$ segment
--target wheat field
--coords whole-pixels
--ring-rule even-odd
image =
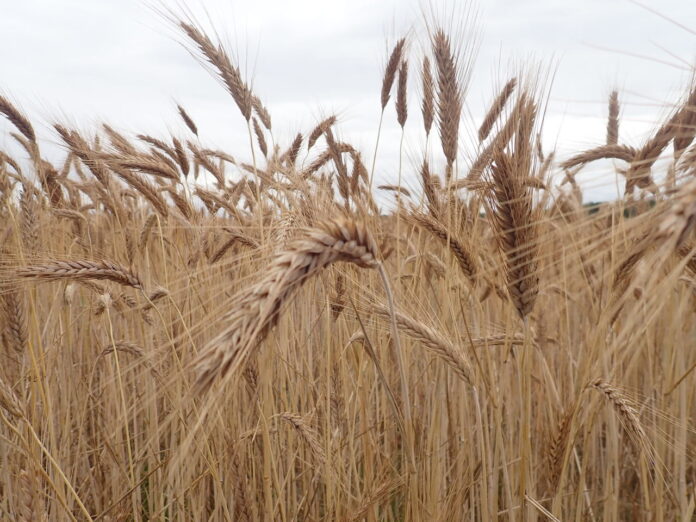
[[[341,138],[341,118],[331,114],[291,140],[276,140],[270,113],[226,48],[187,19],[172,19],[183,39],[229,94],[250,137],[247,150],[209,149],[198,136],[198,121],[180,104],[181,127],[168,136],[124,133],[106,124],[87,131],[52,121],[52,135],[63,149],[60,161],[44,154],[33,123],[9,96],[0,96],[0,113],[10,121],[13,150],[0,151],[0,518],[4,520],[281,520],[594,520],[694,520],[696,504],[696,267],[696,83],[685,87],[682,98],[664,101],[669,113],[641,142],[626,142],[620,132],[621,94],[613,91],[607,103],[607,129],[592,148],[559,158],[541,139],[546,88],[541,73],[532,67],[513,73],[490,97],[486,116],[474,125],[463,116],[468,62],[465,45],[444,26],[432,24],[417,46],[413,34],[392,43],[382,78],[375,78],[375,109],[382,117],[373,149],[361,150]],[[393,185],[377,185],[374,174],[384,167],[379,134],[383,120],[394,116],[403,130],[417,118],[423,145],[419,168],[401,161]],[[618,181],[625,189],[617,200],[588,206],[576,176],[598,160],[607,165],[607,185]],[[464,133],[478,138],[474,149],[461,147]]]

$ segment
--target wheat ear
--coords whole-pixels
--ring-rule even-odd
[[[209,343],[194,363],[197,375],[196,389],[204,392],[215,380],[231,376],[245,364],[254,349],[277,323],[281,307],[306,280],[333,263],[341,261],[349,262],[365,268],[377,268],[381,266],[378,259],[378,246],[365,226],[353,221],[342,220],[327,222],[306,231],[304,235],[290,242],[285,250],[280,252],[266,271],[266,276],[257,284],[240,292],[232,299],[233,309],[222,319],[226,325],[221,333]]]
[[[1,95],[0,96],[0,114],[3,114],[20,132],[26,138],[33,143],[37,142],[34,130],[30,122],[15,106],[10,103],[8,99]]]
[[[609,98],[609,110],[607,126],[606,144],[610,146],[618,144],[619,126],[619,109],[620,109],[617,91],[612,91]]]
[[[397,325],[412,338],[418,341],[427,349],[440,358],[447,364],[463,379],[469,384],[473,383],[471,366],[466,360],[460,349],[443,336],[430,327],[400,312],[394,312]],[[391,316],[390,310],[382,306],[378,306],[374,310],[377,315],[387,318]]]
[[[446,178],[448,182],[452,175],[452,169],[457,154],[459,125],[462,107],[462,99],[460,87],[458,82],[457,61],[455,53],[453,52],[450,39],[444,31],[438,29],[431,40],[437,69],[438,87],[437,105],[438,125],[443,152],[447,161]]]
[[[517,84],[517,78],[513,77],[506,84],[495,99],[484,118],[484,119],[479,128],[478,133],[479,141],[484,141],[489,134],[495,122],[500,116],[508,100],[514,91]]]
[[[88,279],[109,280],[125,286],[129,286],[144,291],[144,285],[136,274],[124,267],[116,263],[104,260],[97,262],[78,260],[58,261],[24,267],[17,270],[16,275],[23,278],[51,281],[66,279],[83,280]]]
[[[475,285],[476,279],[477,267],[473,256],[455,236],[451,231],[450,231],[436,219],[427,215],[418,213],[414,213],[409,216],[410,219],[442,241],[446,245],[457,260],[460,267],[465,276]]]

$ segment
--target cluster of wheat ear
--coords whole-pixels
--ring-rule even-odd
[[[388,55],[375,111],[381,122],[368,165],[359,149],[341,138],[339,117],[332,115],[293,136],[274,135],[271,114],[230,52],[190,21],[175,21],[191,49],[219,79],[246,123],[251,150],[223,151],[204,146],[205,126],[179,104],[182,130],[169,136],[122,133],[107,124],[86,134],[59,122],[49,127],[65,152],[60,160],[45,154],[31,120],[7,96],[0,96],[10,147],[0,151],[0,514],[2,520],[693,520],[696,512],[696,278],[696,85],[692,84],[644,144],[627,144],[620,132],[620,92],[609,95],[607,129],[595,146],[560,159],[541,142],[544,82],[530,72],[516,72],[492,95],[490,108],[474,120],[466,109],[471,47],[434,22],[418,46],[415,33],[397,40]],[[397,169],[379,154],[379,131],[389,117],[413,134],[420,132],[425,143],[415,169],[400,161],[397,180],[378,186],[373,180]],[[599,160],[608,184],[624,183],[623,197],[588,207],[580,183],[584,167]]]

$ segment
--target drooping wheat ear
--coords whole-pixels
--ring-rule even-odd
[[[300,415],[288,412],[284,412],[277,415],[283,420],[289,423],[298,433],[310,448],[315,459],[317,459],[317,465],[320,466],[326,462],[326,455],[324,450],[319,441],[319,437],[317,431]]]
[[[617,305],[621,300],[633,281],[638,264],[645,256],[647,252],[653,245],[653,239],[646,234],[642,234],[632,242],[627,251],[624,258],[615,270],[612,282],[612,298],[614,305]],[[620,305],[615,312],[611,322],[616,320],[621,309]]]
[[[443,336],[430,327],[400,312],[395,312],[395,318],[398,326],[412,338],[420,342],[423,346],[450,366],[462,379],[471,384],[473,381],[471,367],[460,349]],[[384,318],[389,319],[391,314],[388,308],[383,306],[378,306],[373,309],[376,314]]]
[[[318,139],[326,132],[336,123],[337,119],[336,115],[331,115],[318,123],[309,135],[308,140],[307,149],[311,149]]]
[[[637,153],[636,149],[628,146],[612,144],[614,145],[605,145],[584,151],[572,157],[559,165],[563,169],[571,169],[579,165],[602,159],[609,159],[607,158],[619,159],[626,162],[631,162]]]
[[[158,286],[152,292],[151,291],[147,297],[148,303],[144,306],[143,306],[142,310],[145,311],[149,310],[153,308],[155,303],[160,300],[170,295],[169,291],[167,289]]]
[[[42,502],[43,489],[40,485],[39,473],[22,470],[19,474],[17,481],[19,488],[19,494],[17,498],[20,500],[17,513],[18,521],[23,522],[46,522],[49,520],[48,515]]]
[[[0,95],[0,111],[19,131],[22,135],[32,143],[36,143],[36,138],[34,130],[31,124],[27,118],[13,105],[9,101],[6,97]]]
[[[617,145],[619,133],[619,111],[620,109],[618,97],[618,93],[615,89],[610,95],[609,100],[609,107],[607,127],[606,145],[610,146]]]
[[[440,202],[438,198],[433,177],[431,173],[427,159],[424,158],[420,171],[423,188],[423,192],[426,198],[428,209],[432,217],[436,219],[440,216]]]
[[[12,388],[0,376],[0,408],[4,409],[6,412],[15,417],[20,418],[24,417],[25,410],[22,404]]]
[[[145,352],[142,347],[132,342],[123,340],[119,340],[112,343],[106,344],[98,356],[100,358],[115,352],[117,351],[129,354],[138,357],[145,357]]]
[[[223,319],[225,326],[223,330],[200,354],[194,364],[197,375],[196,389],[201,393],[209,388],[215,380],[229,377],[243,367],[254,349],[277,323],[281,307],[306,280],[331,264],[340,261],[349,262],[365,268],[378,268],[378,246],[366,227],[354,221],[338,220],[326,222],[306,231],[304,235],[290,242],[285,250],[278,254],[266,271],[266,276],[257,284],[238,293],[231,301],[233,308]]]
[[[347,520],[351,522],[356,522],[364,520],[370,513],[375,511],[376,507],[380,506],[396,495],[406,485],[406,481],[402,475],[396,478],[388,481],[383,481],[371,491],[367,492],[360,501],[359,505]]]
[[[696,278],[696,243],[690,242],[692,243],[683,244],[678,247],[677,251],[679,256],[687,260],[687,262],[685,267],[692,277]]]
[[[303,135],[299,132],[288,149],[281,157],[281,161],[285,160],[288,165],[294,166],[297,160],[298,155],[303,143]]]
[[[247,122],[251,119],[253,103],[253,96],[249,88],[242,78],[241,73],[238,67],[234,65],[226,52],[220,45],[214,45],[208,37],[197,28],[183,21],[179,21],[179,26],[184,32],[198,47],[200,51],[208,62],[213,66]]]
[[[625,193],[632,193],[635,187],[643,189],[657,190],[651,175],[651,171],[652,167],[669,143],[675,136],[679,127],[678,123],[681,116],[681,110],[673,114],[637,152],[633,158],[626,172],[626,180]]]
[[[693,179],[681,186],[674,198],[672,204],[664,217],[658,227],[656,238],[663,246],[663,254],[669,254],[684,244],[689,235],[696,227],[696,180]]]
[[[3,289],[0,287],[3,291],[1,296],[6,322],[9,332],[9,337],[16,352],[22,354],[26,348],[28,335],[27,329],[25,305],[21,295],[16,290],[10,289]]]
[[[215,177],[219,189],[224,189],[225,185],[224,169],[220,166],[210,160],[206,154],[192,143],[188,142],[187,144],[194,155],[196,164],[203,167]]]
[[[438,125],[443,152],[447,161],[446,179],[449,183],[452,173],[452,168],[457,156],[459,125],[462,107],[462,96],[458,80],[457,63],[456,56],[453,52],[449,36],[441,29],[437,29],[432,38],[432,45],[437,69],[438,85],[437,107]]]
[[[505,85],[493,102],[478,130],[478,136],[480,141],[484,141],[488,136],[495,122],[500,116],[506,104],[517,85],[517,78],[513,76]]]
[[[374,203],[371,192],[365,189],[369,183],[369,174],[359,151],[355,151],[351,153],[351,158],[353,163],[351,175],[351,189],[354,195],[357,195],[364,199],[367,199],[368,203],[374,211]],[[361,185],[361,181],[364,183]]]
[[[397,98],[396,102],[397,120],[400,126],[403,128],[406,122],[408,113],[407,108],[407,94],[408,72],[408,62],[405,58],[400,65],[397,89]]]
[[[145,199],[151,203],[153,207],[162,217],[168,217],[168,207],[166,202],[162,197],[155,186],[144,178],[134,173],[127,169],[112,165],[111,170],[114,172],[129,185],[141,194]]]
[[[392,87],[400,64],[402,60],[402,55],[406,41],[404,37],[398,40],[393,49],[388,60],[383,78],[381,92],[381,108],[384,110],[389,100]]]
[[[157,221],[157,214],[150,214],[146,220],[139,236],[139,246],[142,252],[147,248],[147,245],[152,229]]]
[[[561,415],[558,421],[555,431],[551,434],[551,438],[549,442],[547,457],[549,472],[549,480],[555,492],[556,485],[560,482],[566,450],[571,442],[570,438],[572,425],[572,421],[575,415],[575,411],[568,407]]]
[[[183,216],[187,220],[191,220],[191,219],[195,212],[193,208],[190,204],[189,200],[185,193],[178,191],[175,187],[167,186],[162,189],[162,191],[167,192],[170,196],[175,205],[179,210]]]
[[[424,128],[427,137],[429,136],[432,126],[434,118],[435,103],[434,86],[434,82],[432,74],[430,60],[428,56],[425,56],[423,60],[422,69],[422,104],[421,108],[422,112]]]
[[[179,104],[177,104],[178,113],[183,121],[187,127],[194,135],[198,136],[198,130],[197,126],[193,120],[184,108]]]
[[[18,177],[21,178],[23,177],[21,168],[18,163],[11,157],[4,152],[0,151],[0,166],[3,162],[12,167]]]
[[[230,229],[225,230],[230,233],[230,237],[220,246],[218,250],[211,254],[208,263],[213,264],[220,260],[233,245],[237,243],[244,245],[254,250],[259,248],[259,243],[255,240]]]
[[[152,175],[175,181],[179,179],[179,175],[174,167],[168,163],[157,157],[143,156],[127,157],[122,156],[115,158],[109,158],[112,164],[126,168],[140,171]]]
[[[92,149],[85,139],[81,136],[76,131],[68,129],[59,124],[54,124],[54,128],[59,134],[64,142],[69,146],[71,150],[90,170],[94,176],[107,190],[111,190],[110,177],[109,172],[104,162]]]
[[[337,273],[333,295],[331,297],[331,304],[330,306],[333,320],[336,321],[339,317],[345,308],[345,292],[346,294],[345,276],[341,273]]]
[[[270,114],[266,107],[263,104],[260,98],[255,95],[252,95],[252,103],[254,111],[257,115],[266,129],[266,130],[271,131],[272,129],[272,123]]]
[[[505,261],[505,271],[508,293],[521,318],[525,319],[532,310],[539,290],[539,282],[537,272],[538,260],[537,227],[538,217],[533,205],[532,189],[526,186],[524,181],[529,175],[524,169],[526,159],[514,157],[501,151],[497,156],[490,170],[494,186],[491,194],[487,200],[492,212],[492,218],[496,233],[496,241]]]
[[[137,150],[124,135],[120,133],[107,124],[103,122],[102,127],[109,139],[112,146],[124,154],[133,155],[137,154]]]
[[[39,225],[37,221],[38,208],[33,192],[29,191],[24,185],[22,191],[20,198],[20,226],[22,242],[27,254],[33,254],[37,251],[39,243]]]
[[[376,187],[381,190],[393,192],[401,194],[409,198],[411,197],[411,192],[407,188],[395,185],[383,184]]]
[[[435,218],[419,213],[413,213],[409,217],[417,224],[432,234],[444,243],[449,249],[456,259],[464,275],[475,285],[476,280],[477,266],[473,256],[467,249],[454,235],[454,234]]]
[[[48,162],[40,159],[35,162],[37,176],[38,176],[42,187],[51,204],[55,208],[61,208],[64,204],[64,196],[62,186],[58,181],[59,175],[56,169]]]
[[[130,270],[114,262],[103,260],[98,262],[78,260],[71,260],[67,261],[55,261],[43,264],[33,265],[17,269],[16,275],[23,278],[49,281],[64,280],[84,280],[88,279],[109,280],[125,286],[129,286],[144,291],[144,285],[138,276]]]
[[[267,157],[268,153],[268,149],[266,141],[261,128],[256,118],[252,118],[253,127],[257,140],[259,148],[264,156]]]
[[[167,144],[161,140],[148,135],[141,134],[137,134],[136,138],[168,154],[173,158],[176,156],[176,152]]]
[[[183,145],[180,140],[175,137],[172,138],[173,147],[175,154],[175,158],[178,164],[181,171],[186,178],[190,172],[190,163]]]
[[[652,456],[652,447],[650,446],[648,437],[640,421],[637,411],[634,406],[632,401],[625,396],[620,390],[610,383],[600,379],[598,379],[591,383],[591,387],[599,391],[609,401],[629,436],[637,447],[644,450],[649,457]]]

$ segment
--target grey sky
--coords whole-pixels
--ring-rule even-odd
[[[244,122],[224,89],[180,45],[184,38],[140,0],[23,0],[5,8],[0,24],[0,89],[31,115],[43,137],[55,141],[48,124],[62,118],[85,129],[104,120],[123,130],[161,134],[169,129],[185,133],[174,111],[174,100],[181,102],[197,121],[203,141],[246,159],[248,147]],[[696,36],[626,0],[483,0],[478,3],[477,32],[480,44],[466,106],[475,123],[467,121],[464,128],[473,128],[494,95],[494,91],[515,69],[509,65],[539,60],[555,73],[543,132],[547,151],[557,145],[560,155],[598,144],[604,139],[607,95],[618,87],[623,102],[621,138],[636,145],[683,91],[696,58]],[[273,114],[274,138],[284,147],[297,131],[307,131],[321,116],[338,110],[342,119],[341,134],[361,146],[364,156],[371,157],[379,115],[379,87],[388,44],[409,29],[416,40],[412,45],[413,56],[418,55],[424,33],[419,2],[406,0],[312,0],[198,1],[162,1],[167,7],[187,6],[205,26],[208,19],[199,6],[204,5],[216,28],[253,79],[254,88]],[[387,112],[378,168],[380,181],[395,182],[400,134],[392,107]],[[420,126],[416,80],[412,82],[405,162],[420,160],[424,140]],[[696,1],[664,0],[650,5],[696,31]],[[615,182],[600,168],[582,176],[591,198],[610,198]],[[9,146],[9,139],[2,133],[0,146]],[[467,135],[462,136],[462,148],[471,145]],[[406,185],[416,185],[415,179],[406,177]],[[440,152],[432,146],[433,157]]]

